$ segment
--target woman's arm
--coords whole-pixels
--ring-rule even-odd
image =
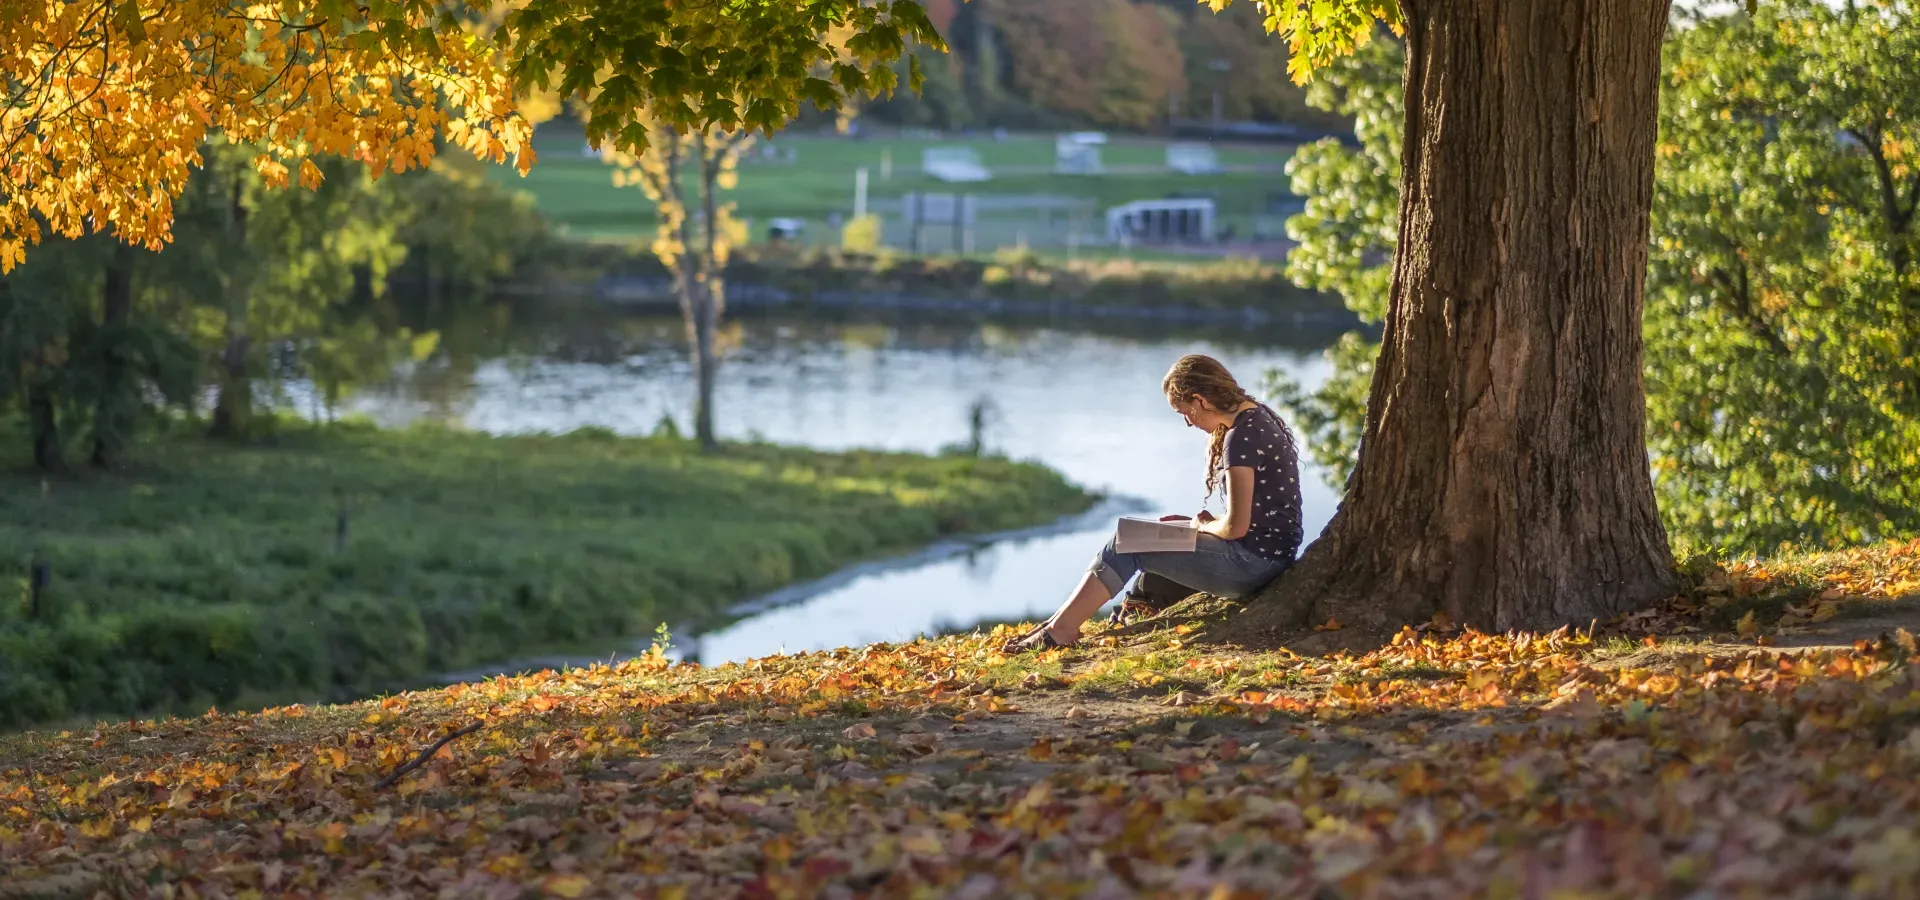
[[[1244,537],[1250,525],[1255,477],[1255,470],[1250,466],[1232,466],[1227,469],[1226,507],[1223,515],[1204,524],[1197,530],[1228,540],[1236,540]]]

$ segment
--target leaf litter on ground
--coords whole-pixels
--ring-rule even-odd
[[[1910,600],[1920,574],[1920,541],[1765,565],[1714,566],[1668,605],[1620,621],[1544,634],[1483,634],[1443,620],[1404,629],[1373,650],[1318,655],[1203,644],[1189,622],[1085,642],[1084,648],[1008,658],[996,649],[1014,629],[701,667],[655,655],[609,667],[542,672],[353,704],[99,725],[88,732],[29,733],[0,740],[0,897],[297,895],[767,897],[1017,896],[1370,897],[1915,896],[1920,878],[1920,651],[1908,626],[1828,647],[1767,646],[1821,603],[1837,606],[1822,622],[1918,620]],[[1765,615],[1758,600],[1785,591],[1796,599]]]

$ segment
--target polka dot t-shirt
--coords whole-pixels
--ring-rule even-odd
[[[1225,467],[1251,466],[1255,475],[1250,523],[1241,543],[1249,549],[1266,558],[1290,562],[1295,559],[1303,534],[1299,468],[1292,442],[1275,413],[1262,405],[1239,412],[1225,437],[1222,456]]]

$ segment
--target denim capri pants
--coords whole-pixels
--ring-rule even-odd
[[[1232,541],[1201,532],[1193,552],[1119,553],[1115,546],[1116,537],[1111,537],[1090,566],[1090,570],[1115,597],[1136,574],[1143,571],[1164,577],[1194,591],[1235,599],[1253,594],[1283,573],[1292,563],[1262,556],[1247,548],[1239,541]]]

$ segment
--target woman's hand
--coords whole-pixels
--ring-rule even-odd
[[[1210,512],[1206,510],[1201,510],[1194,520],[1203,525],[1207,524],[1215,520],[1216,517]]]
[[[1228,490],[1226,508],[1221,518],[1202,511],[1199,529],[1205,533],[1227,540],[1238,540],[1246,534],[1252,514],[1252,498],[1255,474],[1251,466],[1232,466],[1227,469]]]

